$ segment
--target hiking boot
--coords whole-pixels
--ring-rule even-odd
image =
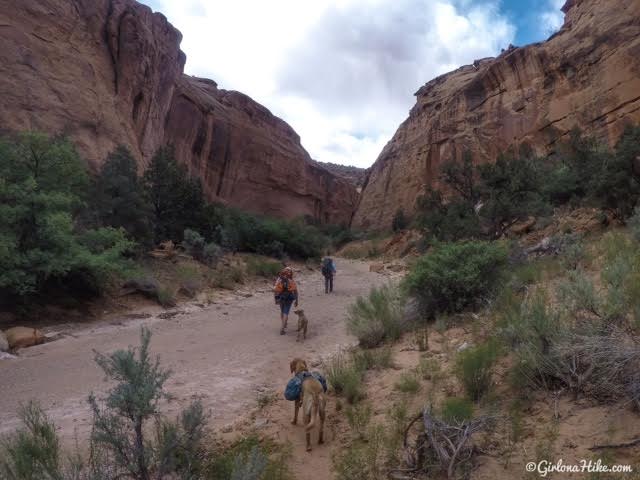
[[[284,329],[283,327],[280,331],[280,335],[285,335],[286,333],[285,327]]]

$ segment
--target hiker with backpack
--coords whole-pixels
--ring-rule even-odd
[[[336,272],[336,268],[333,260],[329,257],[325,257],[322,262],[321,267],[321,272],[324,277],[325,281],[325,293],[327,294],[333,292],[333,278]]]
[[[290,267],[285,267],[280,273],[278,277],[274,288],[275,298],[275,303],[280,306],[281,316],[281,329],[280,334],[284,335],[286,331],[289,313],[292,305],[294,302],[296,307],[298,306],[298,292],[297,287],[293,278],[293,269]]]

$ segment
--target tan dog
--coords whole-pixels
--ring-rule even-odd
[[[319,415],[319,435],[318,444],[324,443],[323,438],[323,434],[326,412],[326,400],[323,388],[319,381],[312,377],[306,377],[302,384],[302,390],[299,398],[295,403],[294,418],[292,422],[293,425],[297,424],[298,412],[302,406],[306,435],[306,450],[311,451],[310,431],[315,425],[315,418]],[[307,365],[305,361],[299,358],[294,358],[290,364],[291,373],[296,374],[308,371]]]
[[[298,315],[297,334],[297,341],[306,340],[306,337],[308,325],[308,320],[304,313],[304,309],[298,309],[293,312]]]

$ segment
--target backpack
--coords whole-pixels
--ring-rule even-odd
[[[332,262],[331,258],[326,258],[323,260],[321,272],[324,277],[329,276],[333,274],[332,263]]]
[[[327,392],[327,383],[325,377],[318,372],[303,372],[294,376],[287,384],[284,393],[285,400],[294,401],[299,399],[302,387],[302,383],[307,376],[311,376],[318,380],[322,386],[325,393]]]
[[[289,279],[286,277],[280,277],[280,282],[282,286],[282,292],[277,296],[279,300],[286,301],[292,301],[295,297],[294,293],[290,289]]]

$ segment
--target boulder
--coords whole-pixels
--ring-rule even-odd
[[[9,350],[9,344],[7,339],[5,335],[1,330],[0,332],[0,352],[5,352]]]
[[[9,348],[13,350],[29,347],[43,343],[46,340],[44,334],[39,330],[35,328],[25,327],[13,327],[4,332],[9,345]]]

